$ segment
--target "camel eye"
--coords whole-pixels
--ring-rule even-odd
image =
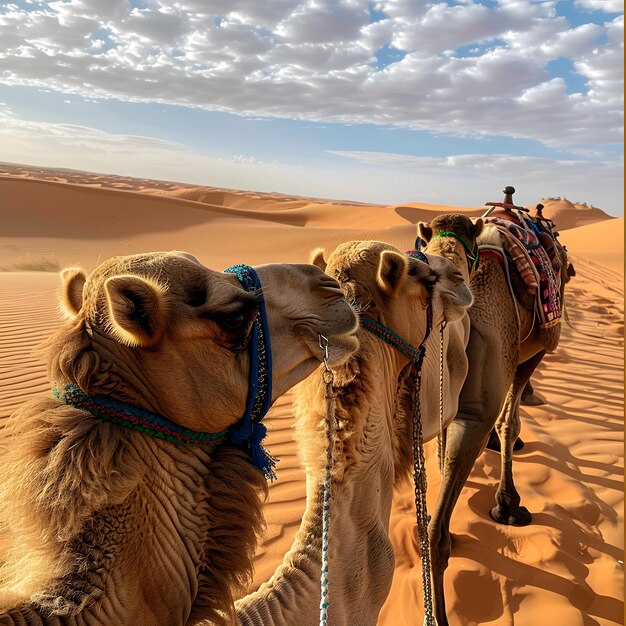
[[[207,297],[206,287],[201,285],[190,288],[186,296],[186,303],[193,307],[198,307],[202,306],[206,303]]]
[[[247,319],[243,312],[239,311],[222,316],[218,320],[221,326],[228,330],[237,330],[241,328],[246,323]]]

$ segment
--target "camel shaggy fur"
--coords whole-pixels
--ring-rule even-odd
[[[438,626],[447,626],[443,580],[451,550],[450,517],[462,488],[494,425],[501,444],[501,479],[496,495],[496,506],[489,514],[499,523],[522,526],[531,522],[531,514],[520,503],[520,497],[513,483],[512,468],[513,446],[520,432],[519,405],[523,389],[546,352],[557,348],[560,332],[560,324],[540,330],[534,322],[534,298],[528,295],[522,279],[514,266],[510,263],[510,277],[516,297],[512,298],[503,264],[496,258],[484,256],[471,277],[470,287],[475,301],[469,312],[471,329],[467,352],[470,367],[460,395],[458,413],[445,431],[445,454],[439,498],[429,526],[435,614]],[[482,226],[482,220],[476,221],[477,231],[469,227],[467,218],[447,215],[438,217],[429,224],[419,226],[419,234],[428,244],[426,251],[447,255],[464,256],[464,246],[454,237],[435,237],[440,231],[452,231],[466,238],[471,248],[475,244],[502,247],[499,231],[492,225]],[[569,279],[566,252],[557,242],[557,249],[560,256],[562,289]]]
[[[409,361],[408,357],[361,327],[358,335],[361,349],[344,364],[333,367],[336,426],[331,501],[328,623],[334,626],[374,626],[390,587],[394,568],[394,555],[388,532],[395,473],[411,447],[411,438],[394,420],[398,379]],[[418,347],[425,338],[427,321],[426,307],[432,302],[435,327],[445,318],[450,322],[464,316],[472,300],[461,274],[446,259],[429,255],[429,264],[407,256],[388,244],[377,242],[351,242],[339,246],[330,256],[326,266],[320,253],[314,260],[340,283],[347,297],[366,315],[389,328],[412,346]],[[302,523],[292,547],[271,579],[256,592],[236,603],[238,623],[245,626],[314,626],[319,620],[322,532],[322,487],[326,462],[326,391],[321,368],[297,387],[296,407],[298,440],[307,478],[307,504]],[[466,372],[462,364],[448,373],[449,393],[458,395]],[[439,350],[426,353],[425,359],[439,360]],[[464,359],[464,343],[455,350]]]
[[[53,398],[27,401],[12,417],[4,434],[0,477],[0,623],[4,625],[183,625],[194,621],[199,613],[212,624],[231,624],[234,619],[233,600],[249,582],[257,533],[262,525],[261,507],[267,491],[265,478],[241,450],[226,443],[190,446],[173,443],[110,423]],[[162,416],[181,427],[209,433],[222,431],[241,419],[246,403],[250,359],[247,346],[261,297],[265,300],[273,351],[273,400],[313,371],[321,361],[317,334],[322,333],[331,339],[330,361],[337,366],[357,348],[355,315],[336,282],[313,265],[268,265],[256,267],[264,293],[244,291],[235,275],[209,270],[188,253],[170,252],[114,258],[97,267],[89,276],[77,268],[63,271],[62,304],[67,320],[48,343],[48,376],[60,390],[72,382],[91,396],[104,396]]]

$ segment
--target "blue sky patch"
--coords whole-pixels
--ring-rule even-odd
[[[406,51],[400,50],[386,44],[386,45],[373,53],[377,60],[374,66],[378,69],[381,69],[402,60],[407,55]]]
[[[564,79],[568,93],[586,93],[588,90],[587,84],[588,78],[578,73],[570,59],[560,58],[548,62],[547,69],[550,73]]]

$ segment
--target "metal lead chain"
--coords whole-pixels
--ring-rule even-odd
[[[413,419],[413,441],[415,498],[416,514],[422,570],[424,605],[424,626],[437,626],[433,612],[431,577],[430,545],[428,533],[428,517],[426,499],[427,486],[426,471],[423,443],[422,426],[420,402],[421,371],[414,372]]]
[[[440,343],[439,366],[439,434],[437,440],[437,450],[439,461],[440,471],[440,475],[443,476],[445,453],[444,426],[444,330],[447,324],[446,320],[444,320],[440,327]]]
[[[322,552],[320,586],[321,593],[320,604],[320,626],[327,626],[328,622],[329,592],[328,576],[329,568],[329,536],[330,514],[331,486],[335,432],[335,411],[333,387],[333,374],[328,365],[329,353],[329,346],[328,339],[320,333],[319,338],[319,345],[323,352],[323,361],[324,369],[322,378],[326,386],[327,424],[327,451],[325,477],[322,495]]]

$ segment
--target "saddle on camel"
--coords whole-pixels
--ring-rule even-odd
[[[489,202],[485,204],[491,207],[483,216],[483,222],[495,225],[501,234],[504,250],[519,272],[529,293],[536,295],[536,303],[537,321],[541,330],[559,324],[562,311],[562,282],[561,278],[563,265],[566,261],[565,249],[557,241],[558,233],[552,220],[545,218],[542,212],[544,207],[541,203],[536,205],[536,214],[533,218],[527,208],[514,205],[512,196],[515,192],[514,187],[508,186],[503,189],[504,197],[503,202]],[[501,254],[490,246],[480,246],[479,253],[484,256],[494,255],[499,256],[502,263]]]

